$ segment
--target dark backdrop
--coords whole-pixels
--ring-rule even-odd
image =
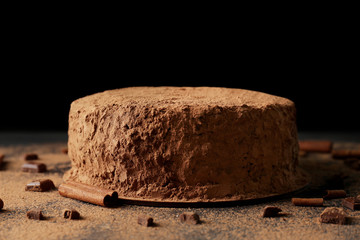
[[[0,95],[0,131],[66,131],[68,111],[72,101],[86,95],[109,89],[131,86],[212,86],[242,88],[260,91],[288,98],[294,101],[297,107],[298,130],[303,131],[360,131],[358,114],[360,106],[358,58],[359,54],[356,33],[350,23],[355,21],[338,22],[341,18],[326,17],[322,18],[316,10],[312,17],[302,14],[293,16],[293,12],[289,11],[285,19],[270,11],[272,17],[237,19],[238,14],[225,17],[224,21],[214,16],[185,22],[184,16],[174,17],[173,21],[150,18],[137,22],[132,17],[130,21],[123,22],[116,19],[100,23],[100,18],[85,18],[80,21],[65,21],[64,16],[46,19],[34,16],[18,22],[14,18],[6,24],[8,30],[3,34],[2,55]]]
[[[359,102],[358,86],[351,82],[339,79],[325,81],[305,81],[287,76],[277,80],[272,76],[261,75],[261,77],[242,76],[241,72],[237,75],[219,72],[213,74],[205,73],[203,77],[191,74],[181,69],[173,70],[183,72],[177,76],[169,72],[165,73],[157,70],[152,72],[147,71],[138,78],[135,71],[133,79],[129,75],[123,76],[120,72],[117,77],[100,72],[93,72],[93,74],[85,74],[81,80],[71,77],[71,72],[54,79],[51,74],[44,76],[39,76],[40,81],[29,79],[21,81],[15,81],[2,88],[1,103],[0,131],[67,131],[67,119],[70,103],[75,99],[104,90],[132,86],[159,86],[163,85],[178,86],[212,86],[229,87],[249,89],[268,93],[288,98],[295,102],[297,109],[297,122],[299,131],[360,131],[358,114]],[[33,72],[29,74],[37,75]]]

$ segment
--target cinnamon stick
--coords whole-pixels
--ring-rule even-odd
[[[323,206],[323,198],[292,198],[292,203],[296,206]]]
[[[332,147],[333,143],[331,141],[325,140],[308,140],[306,141],[299,141],[299,149],[306,152],[313,152],[328,153],[332,151]]]
[[[346,196],[346,191],[344,190],[326,190],[327,194],[324,196],[322,197],[325,199],[343,198],[347,197]]]
[[[341,149],[340,149],[335,149],[337,150],[332,150],[332,157],[337,159],[354,158],[360,158],[360,150]]]
[[[67,182],[63,183],[58,188],[60,195],[66,197],[90,203],[97,205],[108,207],[115,205],[117,201],[118,197],[118,193],[115,191],[89,185],[72,181]]]

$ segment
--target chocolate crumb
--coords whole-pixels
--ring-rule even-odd
[[[39,209],[32,209],[28,211],[27,214],[28,219],[40,220],[44,220],[46,218],[43,215],[41,210]]]
[[[345,212],[342,208],[332,207],[328,207],[321,213],[320,218],[321,223],[325,223],[338,224],[342,225],[346,224],[346,219],[347,217]]]
[[[279,208],[274,206],[266,206],[264,209],[262,217],[275,217],[279,215],[277,214],[283,210]]]
[[[138,224],[144,226],[148,227],[150,226],[154,226],[153,218],[147,215],[142,214],[140,215],[139,215],[137,220]]]
[[[186,222],[184,223],[191,224],[199,224],[200,222],[200,218],[198,214],[194,212],[186,212],[182,213],[179,217],[179,218],[182,223]]]
[[[24,160],[28,161],[29,160],[38,160],[39,158],[37,154],[35,153],[26,153],[24,156]]]
[[[68,148],[62,148],[61,151],[62,153],[67,154],[68,154]]]
[[[71,220],[76,219],[80,219],[80,214],[77,210],[73,209],[66,209],[65,208],[64,213],[63,215],[65,219],[69,219]]]
[[[300,149],[298,153],[299,157],[306,157],[308,154],[308,152],[301,150]]]
[[[44,179],[42,180],[35,180],[30,183],[26,185],[25,190],[25,191],[29,191],[42,192],[48,191],[55,188],[55,186],[52,180],[48,179]]]

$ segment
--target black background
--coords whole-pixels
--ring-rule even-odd
[[[344,81],[334,82],[329,81],[319,82],[287,80],[277,81],[272,79],[250,80],[245,77],[238,76],[238,79],[228,80],[232,76],[223,77],[219,74],[215,76],[213,80],[208,79],[198,79],[190,75],[177,78],[154,73],[154,76],[148,76],[148,80],[128,79],[124,78],[114,82],[100,76],[93,77],[91,80],[77,81],[44,80],[40,82],[13,83],[5,88],[6,93],[1,96],[1,106],[2,112],[0,130],[5,131],[67,131],[67,119],[70,103],[77,98],[100,91],[129,86],[159,86],[163,85],[180,86],[213,86],[242,88],[261,91],[289,98],[295,102],[297,109],[298,130],[303,131],[359,131],[359,127],[357,114],[359,106],[359,98],[357,87],[353,83]],[[205,78],[211,78],[207,74]]]
[[[299,131],[346,131],[351,132],[360,130],[358,114],[360,106],[358,52],[356,33],[349,24],[343,24],[336,18],[316,18],[299,14],[292,18],[293,13],[289,12],[286,19],[272,15],[261,19],[241,17],[240,21],[236,15],[226,16],[221,20],[213,16],[185,22],[183,16],[171,19],[170,12],[166,19],[153,17],[136,22],[133,18],[125,22],[108,18],[104,20],[89,18],[67,21],[63,18],[47,19],[32,17],[17,23],[13,18],[3,37],[3,59],[0,90],[0,131],[67,131],[67,120],[70,104],[75,99],[104,90],[132,86],[210,86],[240,88],[260,91],[288,98],[295,102],[297,109],[297,122]]]

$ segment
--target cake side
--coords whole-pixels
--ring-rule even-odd
[[[226,94],[222,93],[222,99],[214,101],[194,101],[201,94],[197,93],[186,97],[181,104],[181,99],[172,100],[168,98],[146,101],[135,98],[121,96],[122,91],[128,92],[130,89],[119,89],[89,96],[72,102],[69,118],[69,155],[72,162],[72,168],[64,178],[116,190],[123,197],[140,198],[158,200],[189,201],[206,201],[220,199],[244,199],[288,192],[297,188],[304,183],[301,174],[296,168],[298,146],[294,103],[288,100],[276,97],[270,101],[269,95],[265,94],[268,99],[262,102],[263,94],[255,93],[258,99],[242,97],[243,103],[239,102],[238,94],[232,94],[232,90]],[[199,88],[186,88],[182,90],[170,88],[174,91],[199,91]],[[132,88],[131,92],[136,92],[138,88]],[[247,90],[235,91],[243,93]],[[156,88],[155,92],[162,89]],[[143,93],[143,87],[139,91]]]

